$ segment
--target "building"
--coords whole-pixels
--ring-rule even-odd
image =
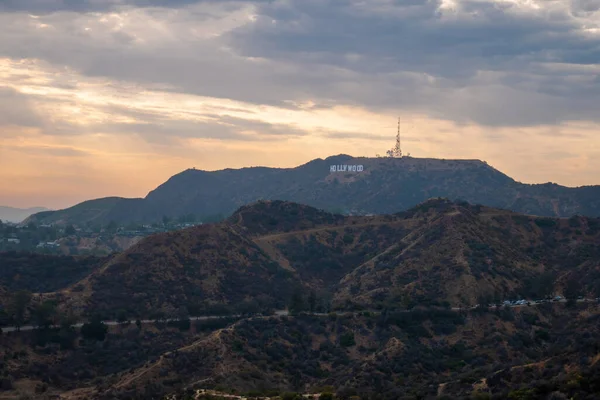
[[[60,247],[60,244],[55,241],[51,242],[42,242],[37,245],[36,248],[42,248],[51,249],[55,249]]]

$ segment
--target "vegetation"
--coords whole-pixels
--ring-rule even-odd
[[[145,199],[106,198],[87,201],[65,210],[35,214],[33,220],[39,223],[67,222],[79,226],[89,223],[105,225],[113,219],[122,225],[132,222],[149,224],[161,221],[165,217],[171,221],[190,214],[205,222],[219,222],[223,215],[229,215],[241,206],[262,199],[284,199],[338,212],[384,214],[406,210],[432,197],[437,196],[537,215],[569,217],[576,213],[591,216],[600,216],[600,209],[596,200],[600,195],[599,186],[572,188],[549,184],[529,185],[518,182],[480,161],[460,160],[439,160],[407,158],[393,160],[385,159],[369,159],[364,173],[353,174],[351,181],[342,174],[332,176],[329,172],[330,165],[357,163],[351,156],[340,155],[323,160],[315,160],[293,169],[253,168],[209,172],[190,169],[174,176],[154,190]],[[540,220],[541,225],[548,221]]]
[[[150,236],[135,246],[96,265],[83,258],[66,258],[65,266],[45,257],[6,256],[42,273],[48,265],[66,276],[48,274],[45,283],[34,280],[26,285],[8,271],[3,279],[9,290],[0,290],[5,325],[35,324],[34,332],[5,332],[0,338],[7,352],[1,354],[0,371],[7,388],[21,387],[25,378],[46,386],[44,393],[59,393],[79,387],[90,388],[89,398],[110,399],[157,398],[196,387],[232,393],[274,393],[290,399],[303,392],[330,393],[337,399],[467,398],[592,397],[597,389],[597,344],[600,316],[597,304],[577,300],[598,296],[599,233],[593,219],[578,216],[577,223],[564,219],[546,220],[485,207],[434,199],[406,212],[387,216],[343,217],[284,201],[263,202],[243,208],[224,222]],[[569,301],[498,308],[504,300],[552,298],[560,294]],[[72,328],[76,312],[84,312],[82,329]],[[191,316],[206,314],[230,317],[192,321]],[[87,275],[74,266],[78,261],[90,266]],[[122,323],[114,326],[101,322],[108,318]],[[272,312],[288,308],[290,316]],[[147,318],[159,320],[154,324],[141,323]],[[83,274],[76,282],[69,274]],[[52,288],[54,293],[37,293]]]
[[[0,254],[0,286],[10,291],[26,290],[39,293],[56,291],[75,283],[89,274],[105,262],[106,258],[88,256],[84,257],[49,255],[21,252],[6,252]]]
[[[219,343],[206,339],[160,364],[163,369],[172,372],[162,377],[155,374],[156,369],[151,364],[134,386],[143,388],[152,381],[158,389],[158,394],[174,390],[167,382],[172,376],[187,377],[194,382],[212,376],[214,388],[247,393],[250,386],[291,397],[307,386],[309,392],[317,392],[325,384],[333,384],[338,399],[364,398],[368,399],[435,398],[439,394],[451,399],[522,398],[535,393],[546,396],[554,392],[572,396],[576,394],[585,398],[598,389],[598,367],[588,355],[594,354],[596,347],[594,337],[599,332],[597,311],[590,317],[590,309],[570,310],[558,304],[545,312],[533,310],[515,311],[513,322],[507,322],[496,312],[469,315],[468,321],[459,314],[448,311],[422,310],[415,318],[384,315],[348,316],[331,320],[321,317],[305,316],[273,320],[255,319],[237,322],[227,333],[221,332]],[[202,356],[203,368],[202,373],[189,361]],[[431,326],[450,324],[453,329],[437,332]],[[105,394],[121,398],[125,392],[121,390],[109,390]],[[484,378],[488,386],[482,393],[477,384]],[[229,374],[214,374],[226,364]],[[460,341],[449,340],[456,332],[460,333]],[[547,330],[547,335],[535,335],[542,329]],[[230,349],[223,353],[222,346]]]

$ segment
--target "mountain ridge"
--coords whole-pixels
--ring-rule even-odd
[[[322,159],[316,159],[294,168],[252,167],[211,171],[188,169],[175,175],[140,199],[110,198],[91,200],[67,209],[32,216],[29,220],[44,223],[54,223],[82,225],[88,223],[107,224],[112,220],[122,223],[136,222],[147,223],[159,221],[164,216],[172,218],[193,214],[203,220],[215,216],[227,217],[241,206],[261,199],[290,201],[344,214],[388,214],[408,209],[431,197],[442,197],[511,210],[526,214],[563,217],[579,214],[600,217],[600,186],[587,186],[572,188],[549,183],[539,184],[522,184],[480,160],[450,160],[427,158],[373,158],[338,155]],[[333,172],[331,166],[362,165],[362,171]]]
[[[521,215],[514,212],[440,198],[429,200],[407,211],[391,215],[363,216],[342,216],[291,202],[262,200],[242,207],[227,220],[147,237],[125,251],[113,256],[101,267],[63,292],[64,297],[69,299],[68,307],[100,313],[110,320],[119,309],[131,316],[147,317],[152,312],[174,313],[183,305],[205,312],[217,312],[214,307],[279,309],[287,304],[295,291],[314,292],[336,309],[381,309],[393,304],[474,304],[527,296],[543,297],[576,283],[582,293],[600,293],[600,270],[596,267],[600,252],[595,244],[600,238],[600,218],[574,217],[562,219]],[[549,277],[548,281],[539,281],[544,273]]]
[[[52,211],[48,208],[44,207],[37,207],[21,208],[6,206],[0,206],[0,221],[7,222],[15,223],[19,223],[26,219],[30,216],[41,212]]]

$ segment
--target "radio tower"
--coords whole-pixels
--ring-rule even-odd
[[[400,129],[401,127],[401,120],[399,116],[398,121],[398,129],[396,139],[396,143],[394,149],[394,157],[398,158],[402,158],[401,143]]]
[[[398,127],[395,146],[391,149],[386,151],[387,157],[399,158],[403,158],[403,154],[401,148],[401,120],[399,116],[398,121]],[[406,155],[409,156],[410,154]]]

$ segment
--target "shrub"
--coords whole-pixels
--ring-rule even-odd
[[[350,347],[355,345],[356,344],[354,336],[355,335],[351,332],[345,332],[340,338],[340,345],[344,347]]]
[[[87,339],[91,339],[100,341],[104,341],[108,328],[102,321],[96,321],[98,320],[88,323],[84,324],[81,328],[81,333],[83,337]]]

